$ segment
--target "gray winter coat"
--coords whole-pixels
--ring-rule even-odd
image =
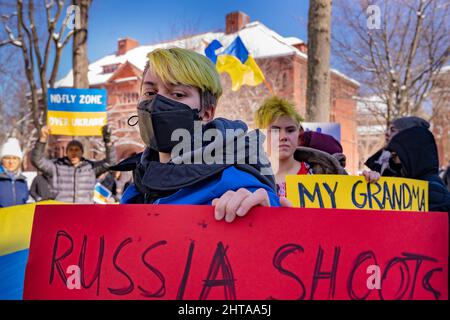
[[[55,200],[63,202],[76,203],[93,203],[93,193],[97,177],[108,170],[111,165],[115,163],[115,157],[114,146],[106,147],[106,159],[99,161],[92,161],[82,158],[81,163],[76,167],[72,165],[67,157],[50,160],[44,157],[45,143],[37,142],[31,154],[31,161],[35,167],[51,177],[52,191],[56,196]]]

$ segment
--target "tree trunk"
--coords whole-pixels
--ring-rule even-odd
[[[72,57],[73,61],[73,88],[89,88],[88,73],[88,66],[89,66],[87,54],[88,21],[88,12],[91,4],[91,0],[72,0],[72,4],[80,7],[80,28],[75,28],[74,32]],[[88,137],[75,137],[72,137],[82,142],[84,146],[84,155],[89,158],[91,157],[91,145]]]
[[[89,8],[91,4],[91,0],[72,0],[73,5],[79,6],[80,10],[80,29],[76,28],[74,31],[73,44],[73,50],[72,54],[73,60],[73,78],[74,76],[73,87],[76,88],[89,88],[88,75],[87,41],[88,31],[88,14]]]
[[[307,87],[307,102],[306,115],[308,121],[317,122],[328,122],[330,119],[330,51],[331,25],[331,0],[310,0],[308,19],[308,64]]]

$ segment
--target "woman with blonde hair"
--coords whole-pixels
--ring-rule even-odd
[[[302,119],[295,109],[294,104],[287,100],[274,96],[265,100],[255,114],[255,122],[257,127],[261,129],[267,129],[268,141],[271,146],[269,150],[275,150],[275,154],[270,155],[272,164],[277,163],[278,170],[275,174],[277,189],[277,194],[281,197],[286,196],[286,186],[285,181],[286,175],[330,174],[347,174],[345,170],[336,158],[326,152],[312,148],[299,146],[299,137],[302,130],[301,124]],[[379,174],[367,171],[362,173],[370,183],[379,180]]]

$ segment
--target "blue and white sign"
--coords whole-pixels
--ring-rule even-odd
[[[301,124],[305,131],[314,131],[330,135],[334,137],[337,141],[341,142],[341,128],[339,123],[330,123],[308,122],[303,122]]]

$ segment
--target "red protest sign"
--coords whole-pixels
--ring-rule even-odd
[[[320,209],[272,208],[255,207],[247,216],[230,223],[214,221],[212,206],[148,205],[97,206],[93,205],[37,206],[35,215],[25,282],[24,299],[33,299],[448,299],[448,218],[446,213],[414,213]]]

